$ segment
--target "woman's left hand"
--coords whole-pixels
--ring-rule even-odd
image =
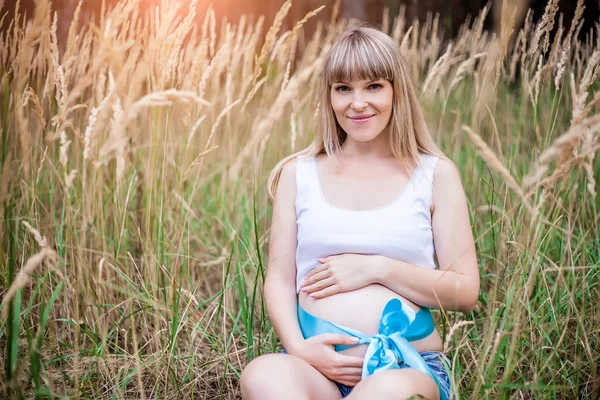
[[[378,256],[357,254],[342,254],[322,258],[318,260],[322,265],[315,268],[307,275],[301,286],[302,291],[309,294],[313,298],[323,298],[338,293],[351,291],[368,285],[375,282],[375,277],[374,273],[377,269],[377,265]]]

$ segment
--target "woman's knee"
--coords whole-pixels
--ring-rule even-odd
[[[294,391],[297,398],[303,398],[297,387],[298,383],[294,375],[295,369],[290,359],[284,355],[280,354],[267,354],[258,357],[249,363],[242,372],[240,383],[243,398],[248,400],[257,399],[263,399],[280,398]]]
[[[439,394],[436,383],[428,376],[420,371],[409,369],[402,369],[398,370],[388,370],[377,373],[360,382],[352,392],[355,396],[350,399],[366,399],[370,398],[402,400],[412,398],[410,397],[418,398],[422,396],[427,399],[435,400],[439,399]]]
[[[291,399],[298,400],[316,398],[325,398],[333,400],[340,397],[340,393],[336,385],[321,374],[307,363],[293,356],[275,353],[261,356],[250,362],[242,372],[240,383],[243,399],[248,400],[258,399],[262,400],[273,399]]]
[[[241,375],[240,384],[245,399],[248,396],[256,395],[258,391],[263,391],[273,386],[277,381],[274,377],[278,370],[281,371],[281,360],[278,360],[277,354],[267,354],[258,357],[251,361],[243,370]]]

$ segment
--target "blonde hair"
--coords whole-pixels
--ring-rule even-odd
[[[323,153],[330,155],[339,154],[347,135],[338,123],[331,106],[330,90],[333,83],[345,80],[369,80],[384,79],[390,82],[393,88],[393,98],[392,113],[389,124],[390,146],[393,154],[407,171],[412,173],[418,162],[420,154],[436,154],[443,156],[431,137],[423,116],[416,91],[411,79],[407,63],[399,47],[390,36],[379,30],[365,25],[361,25],[347,29],[335,40],[324,61],[320,89],[318,131],[312,143],[305,149],[283,159],[273,168],[268,181],[269,196],[274,197],[282,169],[286,163],[295,158],[314,156]]]

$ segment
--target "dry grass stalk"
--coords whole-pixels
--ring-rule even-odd
[[[38,183],[41,175],[41,173],[45,163],[48,150],[49,146],[47,145],[46,144],[44,151],[41,161],[38,168],[36,178],[35,180],[36,184]],[[10,152],[8,156],[10,157]],[[5,197],[0,197],[0,198],[4,198]]]
[[[218,128],[220,124],[222,119],[229,113],[229,111],[239,103],[240,103],[241,99],[239,99],[229,105],[221,111],[221,112],[213,124],[211,131],[206,144],[207,149],[211,142],[214,135],[215,135]]]
[[[545,13],[543,19],[546,20],[545,29],[545,37],[543,47],[543,52],[547,53],[550,41],[550,34],[553,29],[554,25],[555,17],[558,10],[558,0],[550,0],[547,5]]]
[[[291,133],[291,152],[294,153],[296,152],[297,126],[296,121],[297,116],[295,112],[292,112],[291,117],[290,115]]]
[[[560,51],[562,41],[562,37],[564,29],[562,25],[559,24],[557,31],[555,35],[555,38],[552,44],[549,56],[547,57],[547,61],[543,71],[551,72],[551,69],[557,65],[556,59],[558,58],[558,54]]]
[[[508,170],[480,136],[467,126],[463,125],[462,127],[468,134],[477,147],[479,153],[489,167],[497,171],[505,180],[509,188],[513,190],[518,195],[524,206],[532,215],[533,213],[533,209],[523,190]]]
[[[216,32],[216,14],[214,10],[211,5],[211,7],[209,12],[210,14],[210,20],[209,24],[210,30],[210,35],[209,56],[211,57],[215,54]]]
[[[53,23],[51,29],[51,35],[52,39],[51,44],[51,58],[52,62],[55,87],[55,95],[56,101],[60,109],[64,108],[67,95],[65,75],[63,68],[59,61],[59,56],[58,43],[56,35],[57,23],[57,14],[55,11]]]
[[[243,108],[245,109],[249,104],[254,97],[254,96],[261,87],[267,82],[267,78],[263,77],[262,79],[255,84],[251,92],[249,93],[244,101]]]
[[[109,72],[110,75],[109,80],[109,89],[107,94],[101,101],[98,107],[94,107],[91,111],[88,120],[88,124],[85,130],[84,135],[84,144],[83,157],[84,163],[89,157],[90,150],[93,137],[98,117],[98,114],[102,112],[106,107],[109,102],[114,91],[115,85],[114,80],[112,76],[112,72]]]
[[[42,132],[46,127],[46,121],[44,117],[44,113],[39,98],[32,88],[28,87],[24,94],[22,102],[22,107],[25,107],[28,102],[32,100],[34,107],[34,112],[39,120]]]
[[[9,152],[6,156],[2,166],[2,173],[0,177],[0,198],[3,203],[7,198],[7,194],[10,186],[12,174],[12,168],[10,167],[12,159],[12,154]],[[4,236],[4,232],[0,232],[0,240]],[[4,220],[3,216],[0,220]]]
[[[540,53],[539,50],[540,41],[545,31],[549,18],[551,12],[552,4],[555,0],[550,0],[547,4],[543,15],[540,21],[538,22],[532,42],[529,48],[529,55],[533,57],[537,54]]]
[[[406,20],[405,19],[405,14],[406,6],[402,3],[398,14],[394,21],[394,25],[393,30],[391,35],[393,39],[396,43],[400,44],[402,39],[402,35],[404,34],[404,28]]]
[[[176,67],[179,63],[179,56],[183,42],[183,40],[187,34],[191,31],[196,13],[196,7],[198,0],[192,0],[189,5],[189,11],[182,24],[180,24],[175,33],[176,36],[172,50],[168,61],[166,70],[164,72],[163,81],[169,82]]]
[[[573,20],[571,22],[570,28],[568,33],[564,40],[563,49],[560,60],[558,64],[557,71],[555,78],[555,85],[558,91],[560,84],[561,77],[564,73],[566,66],[567,61],[570,54],[571,46],[571,42],[574,32],[582,17],[585,8],[584,3],[585,0],[578,0]]]
[[[332,12],[329,23],[331,26],[336,25],[339,15],[340,6],[341,0],[335,0],[335,1],[332,8]]]
[[[66,130],[65,128],[61,128],[59,135],[60,139],[60,158],[59,158],[61,163],[65,168],[67,167],[68,159],[68,151],[71,140],[67,140]]]
[[[186,179],[188,174],[194,166],[199,165],[202,158],[209,153],[215,150],[220,146],[216,145],[200,153],[190,165],[184,174],[182,179]]]
[[[9,288],[4,295],[2,302],[2,314],[1,318],[3,322],[7,320],[9,308],[9,303],[19,290],[31,281],[31,275],[38,265],[40,265],[47,256],[54,256],[55,254],[52,250],[45,248],[28,258],[25,264],[21,269],[13,281],[12,285]]]
[[[37,266],[41,264],[46,257],[55,258],[57,255],[55,251],[50,248],[46,238],[26,221],[21,221],[26,228],[34,237],[36,241],[42,248],[39,252],[27,259],[24,265],[14,279],[11,285],[4,295],[2,302],[2,321],[6,321],[9,309],[9,303],[19,290],[31,281],[31,275]]]
[[[453,324],[448,333],[446,336],[443,347],[443,352],[448,352],[450,347],[450,342],[454,335],[457,330],[465,326],[472,325],[475,323],[473,321],[469,321],[463,320]]]
[[[180,101],[184,103],[194,103],[205,106],[209,106],[212,104],[198,96],[195,92],[178,90],[176,89],[169,89],[163,91],[150,93],[134,103],[131,108],[130,112],[127,119],[130,120],[134,119],[142,109],[152,107],[172,105],[174,100]]]
[[[69,29],[67,37],[67,42],[65,55],[65,59],[70,59],[75,51],[76,47],[76,35],[79,16],[83,2],[83,0],[79,0],[79,1],[73,15]],[[69,69],[66,70],[69,71]]]
[[[589,101],[584,108],[579,114],[573,121],[573,123],[577,123],[581,122],[581,120],[589,115],[600,100],[600,92],[596,92],[592,100]]]
[[[452,50],[452,44],[450,44],[447,49],[443,56],[438,59],[431,69],[426,79],[422,89],[422,93],[426,93],[428,88],[433,79],[437,76],[440,71],[444,69],[443,67],[447,62],[450,58]],[[431,95],[433,95],[435,91],[432,91]]]
[[[286,59],[285,55],[285,51],[281,51],[280,48],[292,38],[292,31],[286,31],[277,39],[272,48],[269,59],[270,63],[274,62],[275,58],[277,57],[279,62],[279,66],[283,65]]]
[[[539,94],[541,79],[541,75],[543,67],[543,56],[544,55],[540,54],[538,60],[536,71],[532,83],[528,88],[532,103],[534,107],[538,104]]]
[[[594,160],[596,153],[593,149],[595,142],[597,142],[595,132],[588,128],[584,133],[584,137],[582,147],[582,151],[586,155],[582,165],[586,173],[587,178],[588,182],[586,186],[588,191],[592,197],[592,199],[596,199],[596,184],[594,166]]]
[[[260,54],[256,59],[252,87],[252,92],[254,92],[254,88],[257,80],[260,76],[262,72],[262,65],[274,45],[276,36],[279,31],[284,19],[288,13],[291,7],[291,0],[287,0],[281,7],[275,16],[274,21],[267,34],[262,48]]]
[[[21,32],[18,17],[15,18],[12,24],[13,28],[12,39],[16,45],[10,47],[8,59],[16,61],[8,68],[14,71],[14,85],[11,92],[15,95],[14,104],[19,105],[23,104],[22,96],[28,83],[30,75],[35,64],[33,63],[34,57],[33,50],[37,42],[45,43],[43,27],[49,27],[49,3],[43,2],[36,7],[33,20],[29,22],[26,29]],[[25,115],[23,107],[14,107],[15,118],[21,146],[22,161],[25,178],[29,179],[30,171],[31,132],[30,132],[28,120]]]
[[[300,85],[304,83],[313,73],[316,68],[320,67],[323,59],[317,59],[310,67],[306,67],[300,72],[294,75],[291,79],[285,90],[281,92],[266,114],[266,117],[258,120],[256,127],[252,129],[253,134],[235,160],[232,164],[229,173],[230,179],[233,179],[239,175],[243,162],[250,154],[256,150],[256,147],[265,142],[270,133],[270,129],[275,121],[281,117],[287,104],[300,90]]]
[[[520,70],[524,75],[529,71],[526,67],[526,62],[528,54],[528,41],[531,34],[531,30],[533,27],[533,14],[531,9],[529,9],[526,15],[524,26],[522,30],[523,34],[521,37],[520,48],[521,57],[520,62]]]
[[[125,135],[124,112],[121,103],[121,99],[116,95],[112,105],[113,115],[110,126],[111,126],[109,139],[105,143],[99,151],[99,159],[93,163],[98,168],[107,163],[110,154],[114,153],[117,164],[116,172],[117,182],[120,182],[125,168],[126,154],[128,150],[128,139]]]
[[[188,150],[192,142],[195,135],[195,133],[205,119],[206,119],[207,115],[202,115],[196,122],[193,127],[192,127],[188,136],[186,148],[186,152]]]
[[[541,212],[542,207],[544,204],[548,196],[548,189],[547,187],[543,187],[541,192],[539,196],[534,209],[534,213],[532,219],[532,224],[536,221]]]
[[[517,44],[513,48],[513,52],[511,58],[509,69],[509,74],[508,79],[511,83],[515,81],[517,67],[519,60],[519,56],[521,55],[520,48]],[[517,36],[516,43],[520,43],[524,34],[524,30],[522,28]]]
[[[225,48],[221,47],[216,55],[212,58],[210,62],[205,69],[198,85],[198,92],[200,97],[203,97],[207,86],[208,80],[216,64],[220,62],[221,57],[225,52]]]
[[[493,87],[497,87],[504,63],[504,60],[506,56],[510,39],[514,30],[515,19],[517,14],[519,11],[519,6],[514,4],[509,4],[508,2],[504,2],[501,17],[501,32],[498,44],[498,54],[495,61],[496,65],[495,68],[496,72]],[[510,12],[510,16],[508,19],[504,17]]]
[[[597,133],[600,129],[600,115],[596,115],[585,119],[579,123],[572,125],[567,132],[557,138],[537,159],[536,166],[530,174],[523,178],[523,183],[526,187],[531,186],[540,182],[547,172],[549,168],[548,164],[561,155],[565,154],[565,149],[569,154],[574,147],[574,143],[579,143],[588,130],[593,134]],[[559,160],[558,169],[565,165],[566,160]]]
[[[290,35],[286,41],[285,46],[283,49],[282,54],[285,58],[287,55],[292,43],[296,41],[298,32],[307,21],[311,18],[315,16],[325,8],[324,5],[320,7],[307,13],[303,19],[296,23],[292,30]],[[290,54],[290,57],[294,55]]]
[[[451,82],[448,90],[449,92],[468,75],[472,74],[475,63],[478,59],[486,55],[486,53],[478,53],[471,56],[460,64],[456,71],[454,79]]]
[[[480,12],[476,20],[477,24],[472,37],[471,41],[470,54],[474,54],[478,52],[478,47],[482,36],[484,23],[487,15],[491,7],[489,2]]]
[[[288,61],[286,68],[286,70],[284,74],[282,83],[281,90],[284,90],[287,85],[289,81],[289,78],[291,66],[291,61]]]
[[[578,119],[580,113],[584,110],[586,101],[588,96],[588,90],[590,86],[594,81],[597,77],[599,68],[598,66],[600,63],[600,47],[598,47],[593,53],[589,59],[583,76],[580,82],[574,109],[574,120]]]
[[[408,47],[408,43],[411,38],[413,28],[412,24],[408,29],[407,31],[404,35],[400,44],[400,47],[403,54],[406,54],[407,52]]]

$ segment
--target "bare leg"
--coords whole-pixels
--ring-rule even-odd
[[[433,400],[439,400],[439,393],[438,388],[434,380],[426,374],[415,369],[409,368],[381,371],[369,376],[358,383],[351,393],[346,399],[351,400],[365,400],[370,399],[393,400],[401,400],[408,399],[414,396],[415,399],[422,398]]]
[[[274,353],[261,356],[250,362],[243,371],[240,382],[243,400],[269,400],[273,399],[308,400],[334,400],[341,399],[340,391],[336,385],[309,364],[297,357],[287,354]]]

